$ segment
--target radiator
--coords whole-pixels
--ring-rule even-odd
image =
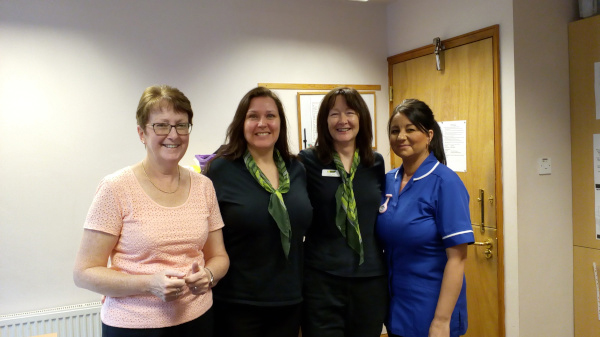
[[[0,337],[26,337],[51,333],[57,333],[59,337],[101,337],[100,302],[93,302],[91,303],[65,306],[56,308],[39,310],[16,314],[0,315]]]

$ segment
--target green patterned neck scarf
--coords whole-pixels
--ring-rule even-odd
[[[338,188],[335,195],[336,199],[336,225],[342,234],[346,238],[348,245],[360,256],[359,265],[364,262],[364,254],[361,235],[357,215],[357,209],[353,189],[353,181],[360,159],[358,154],[358,150],[355,150],[349,175],[346,171],[337,152],[333,152],[333,159],[336,167],[342,179],[342,183]]]
[[[284,161],[278,150],[275,149],[275,161],[279,174],[279,189],[274,189],[269,181],[257,165],[249,151],[247,149],[244,155],[244,160],[247,168],[256,181],[268,192],[271,193],[268,211],[279,227],[282,246],[287,259],[289,254],[292,231],[288,213],[283,198],[282,194],[288,192],[290,188],[290,178]]]

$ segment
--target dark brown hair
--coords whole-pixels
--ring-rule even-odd
[[[356,148],[358,149],[362,164],[368,167],[373,165],[374,161],[374,153],[372,149],[372,144],[373,138],[371,117],[367,106],[361,95],[355,89],[347,87],[340,87],[332,90],[324,96],[319,109],[317,117],[317,139],[315,147],[319,160],[325,164],[330,163],[333,159],[332,155],[334,151],[334,142],[328,128],[328,118],[330,110],[332,109],[338,96],[344,97],[349,108],[353,109],[357,113],[359,120],[359,131],[356,137]]]
[[[280,130],[279,137],[275,144],[275,148],[279,151],[284,160],[288,161],[292,157],[289,148],[287,132],[287,123],[283,106],[277,95],[267,88],[263,87],[256,87],[248,92],[240,101],[236,111],[234,117],[227,130],[226,143],[218,149],[216,157],[224,157],[228,159],[233,160],[243,156],[247,148],[247,141],[244,136],[244,126],[248,110],[252,99],[259,97],[268,97],[273,99],[277,107],[280,120]]]
[[[446,163],[446,159],[443,144],[443,139],[441,130],[430,107],[425,103],[417,99],[405,99],[402,103],[395,107],[388,121],[388,138],[390,135],[392,118],[399,114],[404,115],[409,121],[423,133],[428,134],[428,130],[433,130],[433,137],[428,147],[428,151],[434,153],[434,155],[439,162],[445,165]]]

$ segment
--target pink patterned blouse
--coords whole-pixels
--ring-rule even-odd
[[[131,168],[127,167],[105,177],[100,183],[84,224],[84,228],[103,232],[120,237],[110,257],[109,268],[132,275],[146,275],[169,269],[188,272],[194,261],[198,261],[201,267],[205,262],[202,250],[209,232],[224,227],[212,183],[209,179],[195,172],[191,172],[191,184],[190,193],[186,202],[178,207],[165,207],[158,204],[146,194],[136,178]],[[150,294],[115,298],[106,296],[101,313],[102,322],[110,326],[128,328],[158,328],[178,325],[195,319],[207,311],[212,305],[212,292],[195,296],[186,287],[180,298],[174,301],[166,302]]]

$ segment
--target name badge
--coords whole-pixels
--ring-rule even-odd
[[[338,171],[337,170],[327,169],[323,169],[322,172],[322,176],[327,177],[340,177],[340,175]]]

